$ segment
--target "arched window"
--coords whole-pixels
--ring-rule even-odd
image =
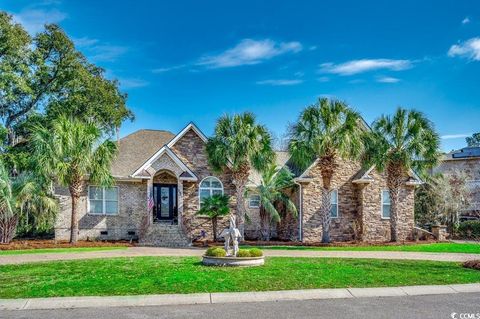
[[[219,194],[223,194],[224,192],[223,185],[219,179],[215,177],[211,176],[210,176],[203,179],[200,184],[199,194],[199,198],[200,202],[201,203],[204,198],[210,197],[213,195]]]

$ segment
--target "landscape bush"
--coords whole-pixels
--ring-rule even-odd
[[[459,224],[458,229],[458,234],[461,238],[470,239],[476,239],[480,238],[480,221],[476,220],[472,220],[474,221],[466,221]]]
[[[237,253],[237,257],[251,257],[251,255],[250,250],[246,249],[239,249],[239,251]]]
[[[226,253],[224,249],[219,247],[212,247],[208,248],[205,254],[206,256],[215,257],[225,257],[226,255]]]
[[[263,256],[263,254],[262,250],[261,250],[257,248],[252,248],[251,250],[250,248],[250,253],[251,257],[259,257]]]
[[[480,260],[470,260],[463,263],[463,267],[468,268],[479,270],[480,270]]]

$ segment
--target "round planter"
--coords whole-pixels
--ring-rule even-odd
[[[203,256],[202,264],[209,266],[259,266],[264,264],[264,256],[258,257],[219,257]]]

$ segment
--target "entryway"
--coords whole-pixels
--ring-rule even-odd
[[[153,186],[153,197],[154,201],[153,214],[153,222],[169,222],[176,223],[178,220],[178,199],[177,184],[159,184],[155,183]]]

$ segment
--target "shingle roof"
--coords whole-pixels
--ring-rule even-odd
[[[112,164],[111,169],[112,176],[128,177],[132,174],[140,167],[162,147],[168,143],[175,135],[169,131],[143,129],[132,133],[120,139],[118,155]]]

